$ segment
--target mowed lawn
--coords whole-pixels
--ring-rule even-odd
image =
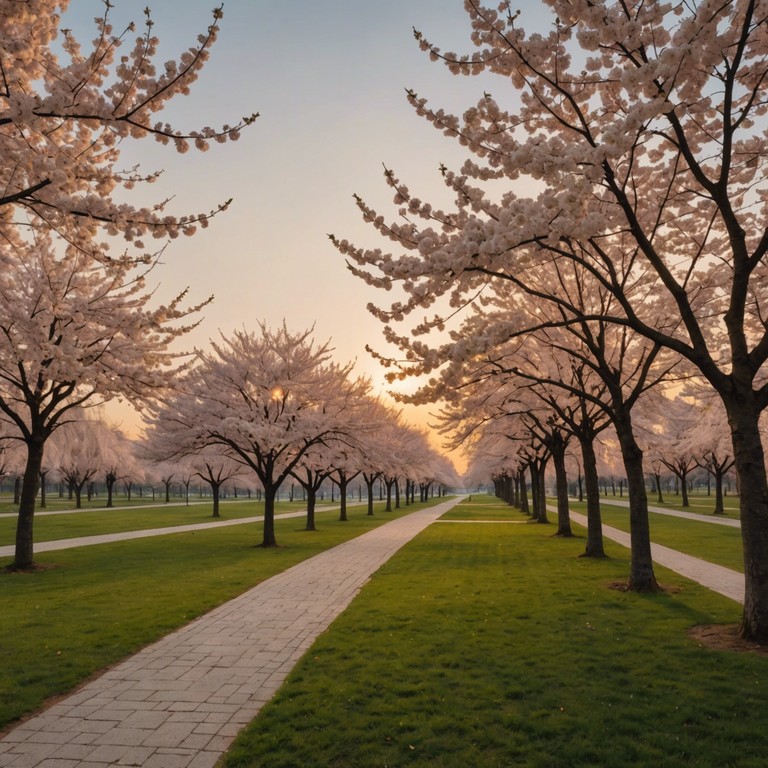
[[[13,558],[0,558],[0,588],[2,596],[2,619],[0,623],[0,728],[41,706],[47,698],[67,692],[90,675],[123,658],[196,617],[277,573],[304,559],[408,512],[408,507],[389,513],[377,502],[373,518],[366,515],[366,506],[349,507],[349,522],[338,523],[338,508],[326,508],[317,514],[318,531],[306,532],[303,517],[276,520],[277,549],[261,549],[262,525],[257,522],[102,545],[67,549],[37,554],[36,559],[45,569],[32,573],[11,573],[2,570]],[[77,525],[80,535],[93,535],[114,530],[113,510],[40,518],[56,525]],[[167,516],[179,513],[204,518],[202,507],[129,510],[139,520],[155,515],[167,525]],[[231,507],[242,514],[246,505]],[[229,507],[221,511],[227,520]]]
[[[62,509],[39,510],[34,521],[35,541],[40,542],[94,535],[213,522],[211,501],[184,503],[177,500],[167,505],[161,502],[129,505],[116,504],[114,508],[84,508],[76,511],[71,505]],[[264,504],[255,500],[233,499],[220,502],[220,520],[229,520],[263,515]],[[14,544],[17,515],[11,512],[11,505],[2,505],[0,519],[0,546]],[[305,503],[284,501],[276,503],[276,513],[296,512],[306,509]],[[318,506],[318,512],[324,507]]]
[[[656,570],[666,592],[643,596],[618,589],[628,576],[628,550],[607,541],[608,560],[580,559],[585,540],[552,538],[553,527],[534,524],[436,522],[379,570],[346,612],[316,642],[274,698],[240,738],[223,763],[224,768],[326,766],[353,768],[360,766],[527,766],[545,768],[656,766],[738,766],[756,768],[768,765],[768,657],[759,654],[709,650],[688,633],[694,626],[738,623],[741,607],[662,568]],[[483,496],[452,510],[450,519],[525,520],[520,514]]]

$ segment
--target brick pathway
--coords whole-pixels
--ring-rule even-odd
[[[142,766],[146,768],[212,768],[240,729],[253,719],[316,637],[342,612],[368,579],[397,550],[461,500],[456,498],[392,521],[280,573],[124,661],[67,698],[17,726],[0,741],[0,768],[106,768],[110,766]]]

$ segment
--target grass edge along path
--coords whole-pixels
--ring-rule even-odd
[[[338,522],[338,509],[328,509],[317,515],[318,532],[303,531],[303,519],[276,519],[279,548],[260,549],[261,529],[259,522],[230,527],[213,526],[203,530],[39,554],[36,558],[46,569],[35,573],[1,573],[4,617],[13,617],[0,623],[0,729],[43,706],[45,701],[70,691],[96,673],[279,572],[336,545],[425,506],[441,503],[445,499],[434,499],[426,504],[417,504],[387,513],[377,504],[374,517],[367,516],[364,506],[349,510],[349,522]]]
[[[405,546],[374,575],[351,605],[312,646],[274,697],[241,735],[220,765],[224,768],[297,768],[308,764],[352,768],[360,766],[425,766],[444,768],[519,766],[543,768],[718,766],[722,768],[761,768],[768,763],[768,696],[768,656],[705,649],[688,633],[696,625],[737,623],[739,605],[661,567],[657,570],[666,592],[643,596],[614,588],[627,579],[629,552],[609,541],[605,561],[580,558],[585,538],[552,538],[552,525],[433,525]],[[452,517],[472,517],[471,503],[455,507]],[[488,518],[487,510],[478,510],[477,519]]]

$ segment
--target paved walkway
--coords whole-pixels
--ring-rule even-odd
[[[203,530],[214,527],[225,527],[263,521],[263,515],[239,518],[212,520],[198,523],[127,531],[121,532],[47,541],[35,542],[34,547],[35,554],[44,552],[123,541],[127,540]],[[298,511],[276,514],[275,519],[293,518],[307,516],[306,508]],[[15,555],[15,545],[0,546],[0,558]]]
[[[706,523],[739,528],[741,527],[740,520],[736,518],[723,517],[710,514],[695,513],[649,505],[648,510],[653,513],[686,519]],[[629,507],[629,502],[621,500],[612,499],[610,500],[600,500],[604,505],[609,506]]]
[[[651,548],[653,561],[705,586],[710,589],[743,604],[745,584],[742,573],[691,556],[659,544],[652,543]],[[631,545],[630,534],[612,527],[603,525],[603,536],[630,549]],[[587,527],[587,516],[571,511],[570,516],[572,521]],[[718,518],[704,520],[708,522],[720,522]],[[692,515],[697,519],[701,516]]]
[[[368,579],[396,551],[461,500],[456,498],[392,521],[280,573],[127,659],[72,695],[10,731],[0,743],[1,768],[106,768],[110,766],[142,766],[146,768],[211,768],[230,745],[238,731],[253,719],[316,637],[343,611]]]

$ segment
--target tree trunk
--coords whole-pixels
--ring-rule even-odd
[[[385,512],[392,512],[392,486],[394,482],[393,480],[385,480],[386,490],[386,501]]]
[[[641,592],[650,592],[659,590],[654,573],[651,552],[647,496],[645,488],[645,477],[643,465],[643,453],[634,436],[630,413],[617,413],[613,423],[619,439],[628,486],[630,518],[631,554],[630,576],[628,586],[631,590]]]
[[[519,471],[520,511],[527,515],[530,515],[530,510],[528,498],[526,477],[525,476],[525,471],[522,467]]]
[[[539,484],[539,496],[540,506],[538,511],[537,522],[541,524],[549,524],[547,513],[546,500],[546,487],[545,483],[546,477],[546,469],[547,459],[542,459],[540,463],[538,480]]]
[[[27,459],[21,485],[19,508],[19,515],[17,524],[14,562],[11,567],[18,570],[31,569],[34,565],[33,524],[40,472],[43,462],[44,440],[34,439],[27,443]]]
[[[348,481],[344,475],[340,473],[338,486],[339,485],[340,510],[339,521],[344,522],[348,521],[347,510],[347,491]]]
[[[661,477],[660,473],[654,473],[653,476],[655,481],[657,493],[657,501],[660,505],[664,503],[661,486]]]
[[[40,501],[39,505],[41,509],[47,508],[46,491],[46,483],[47,471],[43,470],[40,473],[40,485],[39,487]]]
[[[264,509],[263,540],[261,546],[266,548],[271,547],[276,547],[277,545],[275,534],[275,501],[278,487],[270,483],[264,483]]]
[[[539,481],[539,469],[536,462],[533,460],[529,466],[531,477],[531,515],[534,520],[538,521],[539,517],[539,511],[541,507],[540,493],[541,489],[541,484]]]
[[[597,463],[594,448],[593,436],[579,436],[584,468],[584,479],[587,507],[587,539],[585,551],[582,556],[587,557],[601,558],[605,557],[603,542],[600,500],[599,477],[597,471]]]
[[[566,443],[562,436],[554,436],[552,443],[552,454],[556,477],[556,488],[558,523],[555,535],[561,537],[573,537],[570,520],[567,476],[565,459]]]
[[[316,489],[311,484],[303,487],[306,493],[307,514],[305,530],[310,531],[317,531],[315,521]]]
[[[220,516],[220,491],[221,483],[211,482],[212,494],[213,500],[213,504],[212,517],[219,518]]]
[[[364,478],[365,482],[367,491],[367,516],[373,516],[374,512],[373,489],[375,481],[375,478],[372,477],[370,480],[366,477]]]
[[[718,467],[716,468],[714,473],[715,479],[715,508],[713,514],[718,515],[725,515],[723,495],[723,474]]]
[[[740,502],[742,539],[744,554],[745,591],[741,631],[743,637],[762,643],[768,643],[768,480],[766,476],[765,458],[759,430],[759,414],[751,397],[743,397],[736,393],[725,404],[732,433],[735,465],[741,496]]]

